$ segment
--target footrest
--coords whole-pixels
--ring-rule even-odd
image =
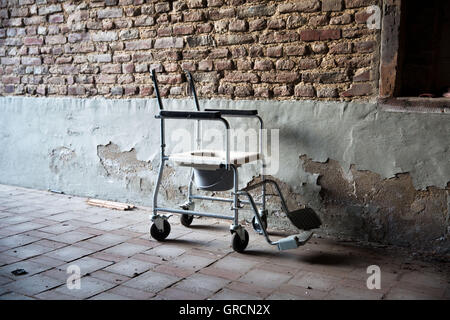
[[[303,230],[308,230],[315,229],[320,227],[322,223],[319,216],[316,214],[314,210],[306,206],[305,208],[287,212],[287,215],[290,220],[298,229]]]
[[[285,250],[294,249],[307,243],[308,240],[312,237],[313,233],[313,231],[306,231],[299,234],[290,236],[279,240],[276,243],[278,247],[279,250]]]

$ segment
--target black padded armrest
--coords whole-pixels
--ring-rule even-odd
[[[254,116],[258,114],[257,110],[243,110],[225,109],[205,109],[205,111],[218,112],[219,112],[223,115],[227,116]]]
[[[158,118],[181,119],[217,119],[221,118],[221,113],[219,112],[197,112],[177,111],[160,111],[159,115],[155,116]]]

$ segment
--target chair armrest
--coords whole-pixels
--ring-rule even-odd
[[[160,111],[159,115],[156,116],[156,118],[169,119],[196,119],[200,120],[203,119],[207,120],[208,119],[220,119],[221,117],[221,113],[219,112],[211,112],[179,111]]]
[[[225,109],[205,109],[205,111],[214,112],[219,112],[224,116],[255,116],[258,114],[257,110],[245,110]]]

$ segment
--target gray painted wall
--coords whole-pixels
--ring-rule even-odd
[[[159,161],[159,122],[153,118],[157,111],[155,99],[93,99],[2,97],[0,101],[0,183],[42,189],[54,189],[70,194],[151,205],[151,193]],[[300,156],[305,155],[314,161],[325,162],[329,159],[337,160],[347,174],[350,166],[378,174],[383,178],[390,178],[399,173],[409,173],[417,190],[423,190],[430,186],[445,188],[450,180],[450,116],[445,114],[397,113],[381,111],[376,103],[293,101],[243,101],[210,100],[201,102],[203,107],[250,108],[258,109],[268,128],[280,130],[280,170],[274,176],[286,184],[313,207],[320,208],[319,187],[316,182],[318,175],[305,172]],[[167,182],[163,184],[162,195],[172,204],[180,201],[190,172],[187,168],[168,169]],[[193,109],[192,100],[165,100],[166,109]],[[240,177],[242,186],[258,174],[257,166],[251,165],[244,169]],[[167,133],[181,126],[179,122],[170,121],[167,125]],[[235,125],[247,127],[238,121]]]

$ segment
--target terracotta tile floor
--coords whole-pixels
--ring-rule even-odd
[[[150,238],[148,233],[150,208],[142,208],[126,212],[88,206],[85,198],[56,194],[50,192],[0,185],[0,299],[450,299],[450,263],[426,262],[415,259],[405,251],[395,248],[362,247],[354,243],[341,242],[315,237],[306,246],[293,250],[281,252],[266,243],[263,237],[256,234],[247,226],[251,239],[245,255],[236,253],[230,248],[230,236],[227,223],[211,219],[195,219],[191,228],[182,227],[176,216],[170,219],[172,231],[167,242],[159,243]],[[371,265],[378,265],[381,270],[381,289],[368,290],[366,283],[368,276],[367,267]],[[71,266],[79,267],[81,278],[79,289],[70,289],[67,285]],[[28,274],[14,275],[12,271],[23,268]]]

